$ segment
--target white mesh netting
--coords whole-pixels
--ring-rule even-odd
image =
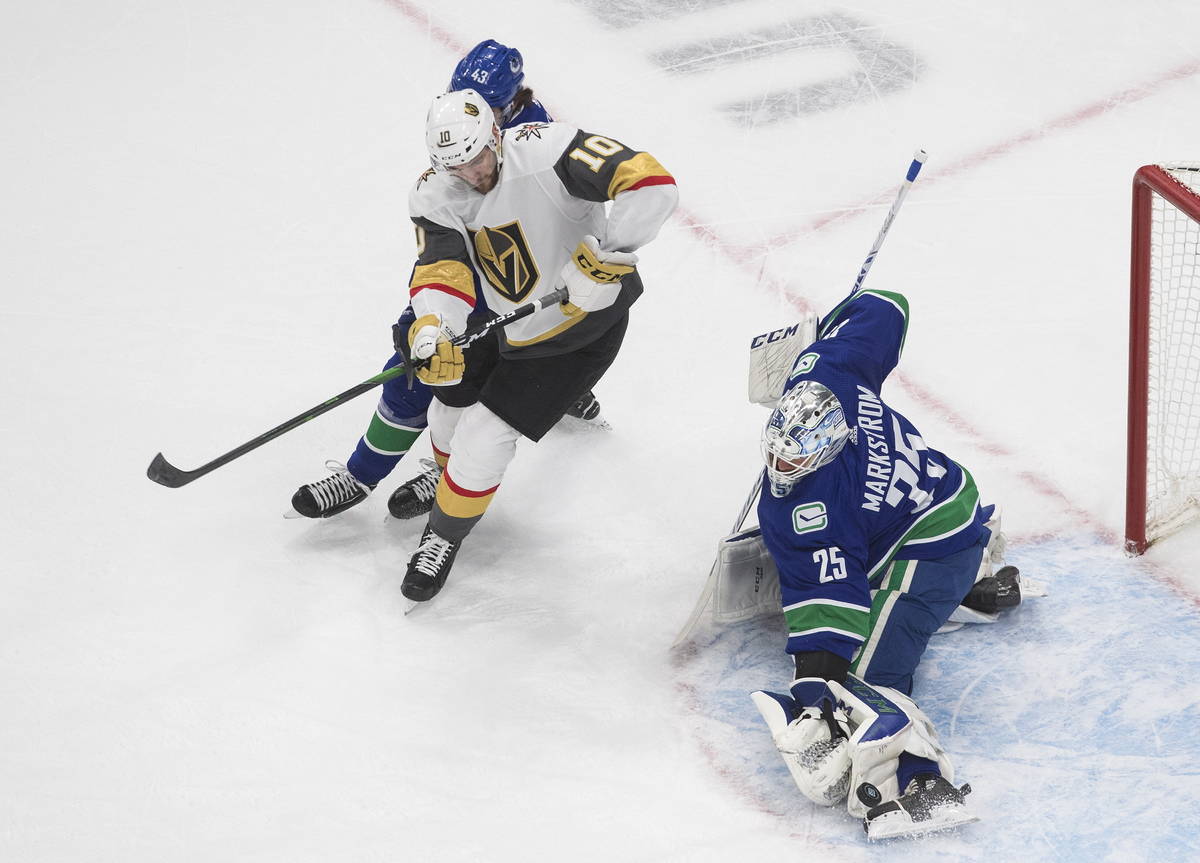
[[[1200,508],[1200,390],[1200,223],[1155,192],[1152,196],[1149,372],[1147,480],[1147,541],[1152,541],[1177,527]],[[1159,166],[1200,199],[1200,163],[1172,163]]]

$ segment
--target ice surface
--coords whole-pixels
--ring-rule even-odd
[[[0,861],[588,860],[905,859],[1187,860],[1200,857],[1196,842],[1200,630],[1195,531],[1165,541],[1139,562],[1121,557],[1130,178],[1141,163],[1200,158],[1200,68],[1190,3],[824,4],[704,0],[642,4],[378,0],[217,0],[204,4],[50,0],[0,10],[0,280],[0,439],[9,462],[0,514]],[[851,284],[915,148],[931,154],[867,282],[908,294],[914,311],[904,360],[888,394],[936,446],[971,467],[986,497],[1004,503],[1011,560],[1051,590],[1000,623],[938,636],[919,674],[917,697],[939,725],[985,820],[948,836],[870,848],[844,813],[814,810],[792,788],[747,693],[787,683],[781,636],[768,625],[714,632],[683,654],[668,651],[754,474],[762,410],[744,402],[747,339],[837,301]],[[520,453],[437,602],[406,618],[397,585],[421,525],[386,522],[384,494],[326,524],[279,519],[294,488],[349,452],[372,410],[367,396],[178,491],[152,485],[143,473],[155,451],[189,469],[373,374],[386,357],[414,251],[404,197],[423,164],[423,113],[462,51],[488,35],[521,47],[535,91],[559,117],[650,150],[679,177],[683,207],[641,259],[646,286],[620,358],[597,390],[613,432],[558,431]]]

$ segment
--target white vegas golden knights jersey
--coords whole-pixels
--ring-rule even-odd
[[[535,123],[506,130],[502,144],[503,159],[497,185],[485,196],[450,174],[429,170],[421,175],[410,195],[410,214],[416,226],[418,257],[409,285],[416,316],[437,313],[456,334],[464,331],[467,314],[481,301],[493,312],[501,315],[560,287],[559,275],[585,234],[598,237],[604,249],[634,250],[653,238],[676,204],[677,194],[672,176],[649,154],[563,123]],[[500,339],[501,351],[533,357],[565,353],[592,341],[621,318],[643,290],[637,270],[623,278],[618,302],[606,309],[569,316],[556,304],[506,326]],[[605,212],[605,201],[615,201],[610,219]]]

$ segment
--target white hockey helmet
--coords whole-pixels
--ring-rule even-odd
[[[804,381],[783,395],[772,412],[762,436],[762,450],[772,494],[778,497],[786,496],[798,480],[834,460],[852,435],[840,402],[831,390],[816,381]]]
[[[485,147],[492,149],[499,165],[501,158],[500,131],[491,108],[483,97],[474,90],[466,89],[441,94],[434,98],[427,115],[426,143],[434,169],[445,170],[466,165],[479,156]]]

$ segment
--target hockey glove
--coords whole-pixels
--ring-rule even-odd
[[[449,386],[461,382],[465,368],[465,361],[462,348],[452,343],[453,333],[443,326],[440,318],[435,315],[426,315],[417,319],[410,328],[408,336],[411,356],[414,361],[429,359],[428,366],[417,369],[416,374],[418,379],[431,386]]]
[[[621,289],[621,278],[633,271],[638,259],[634,253],[600,250],[597,239],[592,236],[585,236],[560,274],[560,279],[568,290],[569,300],[563,303],[563,311],[570,316],[601,310],[612,305],[618,297]]]
[[[762,691],[753,692],[751,697],[770,730],[775,743],[801,792],[814,803],[825,806],[834,806],[846,799],[850,784],[851,754],[848,741],[850,730],[846,712],[836,701],[826,682],[818,678],[805,678],[792,682],[790,696]]]

